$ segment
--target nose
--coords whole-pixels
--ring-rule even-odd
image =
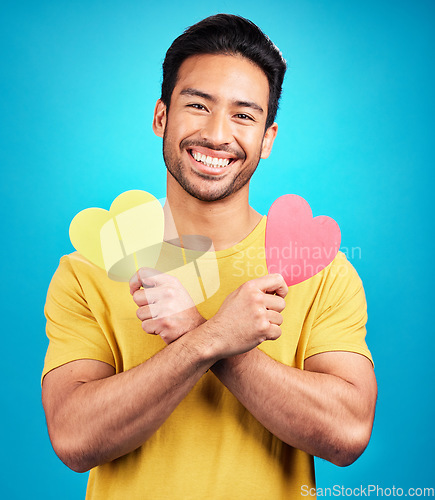
[[[216,145],[229,144],[234,140],[233,136],[232,125],[230,119],[226,113],[222,112],[216,113],[216,112],[209,115],[201,131],[202,138]]]

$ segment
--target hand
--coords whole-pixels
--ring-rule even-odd
[[[212,329],[211,336],[217,344],[218,353],[222,359],[249,351],[266,340],[277,340],[281,334],[280,326],[283,320],[281,313],[286,305],[284,298],[288,292],[288,288],[282,276],[278,274],[272,274],[251,280],[243,284],[226,298],[216,315],[207,322],[207,330]]]
[[[195,306],[193,300],[177,278],[149,268],[141,268],[130,280],[130,291],[134,301],[139,307],[136,314],[142,322],[142,328],[146,333],[160,335],[165,342],[169,344],[184,334],[194,329],[205,322]]]

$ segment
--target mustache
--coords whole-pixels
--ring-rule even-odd
[[[240,150],[238,150],[223,144],[219,145],[216,145],[207,140],[203,140],[183,139],[180,144],[180,149],[189,149],[196,146],[206,148],[217,151],[222,151],[230,154],[234,156],[238,159],[245,159],[246,155]]]

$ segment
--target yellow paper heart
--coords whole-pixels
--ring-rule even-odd
[[[78,213],[71,222],[69,232],[71,241],[75,249],[93,263],[101,268],[106,270],[110,278],[119,281],[128,281],[137,269],[142,266],[153,267],[157,261],[163,240],[164,228],[164,216],[163,209],[159,201],[152,194],[139,190],[133,190],[122,193],[114,200],[109,211],[99,208],[88,208]]]
[[[212,242],[209,238],[197,235],[186,235],[180,239],[176,233],[164,244],[165,217],[162,205],[153,195],[144,191],[134,190],[122,193],[114,200],[109,211],[99,208],[89,208],[77,213],[70,225],[70,239],[76,250],[93,263],[106,271],[111,279],[118,281],[128,281],[137,270],[142,267],[154,268],[158,272],[167,273],[179,279],[196,305],[215,294],[219,287],[219,271]],[[169,214],[169,226],[176,230],[171,216]]]

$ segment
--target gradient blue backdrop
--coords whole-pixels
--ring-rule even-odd
[[[99,1],[13,1],[0,3],[1,75],[0,92],[1,140],[0,144],[2,232],[2,410],[1,497],[9,499],[83,499],[87,475],[74,474],[57,459],[49,443],[40,397],[40,374],[47,345],[43,312],[46,290],[61,255],[73,251],[68,236],[69,223],[77,212],[92,205],[107,208],[119,192],[138,187],[163,197],[166,171],[161,156],[161,140],[152,135],[151,118],[161,79],[161,64],[168,45],[185,27],[213,13],[228,12],[249,17],[261,27],[281,49],[289,64],[279,116],[279,133],[271,158],[262,162],[252,181],[252,205],[263,214],[281,194],[296,193],[309,200],[315,215],[326,214],[335,218],[342,228],[342,244],[363,279],[369,306],[368,342],[375,359],[380,391],[372,440],[365,454],[352,467],[341,469],[317,459],[318,487],[373,485],[408,488],[434,486],[434,366],[433,289],[432,188],[434,177],[434,1],[422,1],[268,0],[191,2]]]

